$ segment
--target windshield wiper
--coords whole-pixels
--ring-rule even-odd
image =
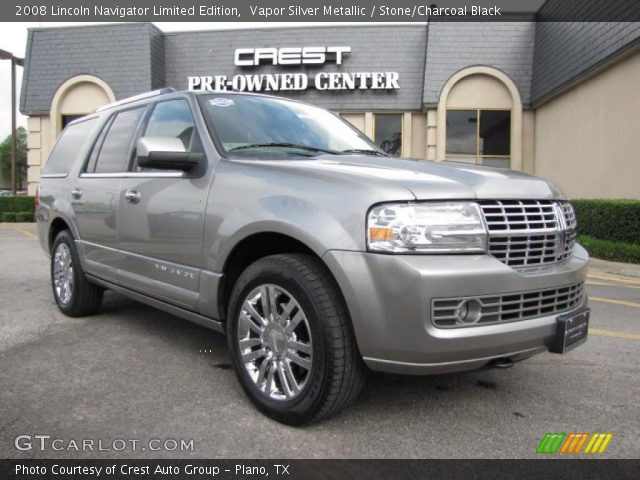
[[[340,152],[341,153],[350,153],[368,155],[385,156],[385,157],[389,156],[388,154],[381,152],[377,150],[369,149],[348,149]]]
[[[291,143],[282,143],[275,142],[271,143],[261,143],[244,145],[232,148],[228,152],[232,152],[246,149],[276,147],[293,148],[310,151],[317,152],[329,153],[330,154],[335,154],[339,153],[334,151],[311,146],[295,144]]]

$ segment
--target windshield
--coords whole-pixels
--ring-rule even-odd
[[[200,104],[224,150],[231,155],[276,158],[284,158],[292,155],[301,156],[313,156],[342,153],[363,154],[384,154],[364,136],[364,135],[335,115],[323,109],[309,105],[281,99],[249,95],[212,94],[200,96]]]

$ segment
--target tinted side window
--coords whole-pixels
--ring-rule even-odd
[[[95,173],[102,173],[123,172],[127,170],[130,158],[131,148],[132,141],[136,133],[140,121],[146,107],[140,107],[118,113],[110,126],[99,152],[95,169]]]
[[[89,140],[92,132],[98,121],[97,117],[67,127],[63,132],[54,147],[45,165],[43,174],[65,174],[69,172],[79,152],[87,140]]]
[[[194,134],[194,121],[187,101],[183,100],[170,100],[172,101],[161,102],[156,105],[150,118],[144,134],[145,137],[168,137],[179,138],[182,142],[186,151],[190,151]]]

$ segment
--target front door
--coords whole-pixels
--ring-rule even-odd
[[[188,309],[197,310],[201,266],[204,217],[211,175],[209,168],[204,175],[196,176],[188,172],[152,170],[139,167],[134,160],[131,165],[129,174],[121,179],[118,214],[119,223],[118,228],[120,259],[120,285]],[[191,108],[186,99],[180,98],[156,103],[141,134],[147,137],[166,137],[179,138],[183,143],[186,151],[203,152],[201,141],[194,124]]]

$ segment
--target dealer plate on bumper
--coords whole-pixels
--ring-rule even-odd
[[[587,337],[590,312],[590,308],[584,308],[579,311],[557,317],[557,329],[555,337],[549,348],[549,352],[562,354],[580,345],[586,341]]]

